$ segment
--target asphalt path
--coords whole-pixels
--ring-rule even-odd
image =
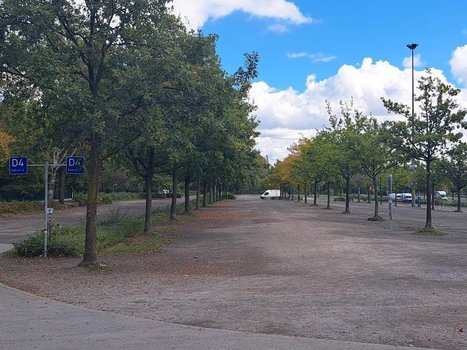
[[[195,327],[180,325],[140,318],[86,309],[48,300],[13,289],[0,284],[0,350],[52,350],[113,349],[165,350],[169,349],[212,350],[230,349],[235,350],[281,349],[294,350],[333,350],[337,349],[350,350],[399,350],[418,349],[413,347],[396,347],[392,346],[317,339],[260,334]]]
[[[44,228],[44,212],[37,212],[31,214],[17,215],[9,217],[0,217],[0,245],[5,244],[10,244],[21,240],[28,236]],[[144,215],[145,205],[145,200],[135,200],[131,201],[123,201],[110,204],[98,205],[98,221],[104,220],[112,215],[127,216]],[[75,226],[85,224],[86,212],[86,207],[75,207],[62,210],[56,210],[52,215],[52,223],[64,226]],[[153,202],[153,208],[164,208],[170,206],[171,199],[155,199]],[[179,198],[176,203],[184,203],[184,198]]]

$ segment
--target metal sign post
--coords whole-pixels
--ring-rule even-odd
[[[45,183],[44,190],[44,215],[45,213],[44,222],[44,257],[47,257],[48,243],[48,213],[49,215],[48,206],[48,168],[49,164],[47,160],[44,165],[44,179]]]
[[[391,222],[393,218],[392,215],[392,200],[391,196],[392,192],[392,183],[393,179],[392,178],[392,174],[390,174],[388,179],[389,183],[388,187],[389,193],[389,218]]]
[[[44,257],[47,257],[48,249],[48,243],[51,224],[49,221],[49,217],[52,213],[53,209],[48,207],[48,174],[49,162],[47,161],[43,164],[27,164],[27,157],[11,157],[9,163],[9,171],[10,175],[24,175],[28,173],[28,167],[44,167],[44,226],[43,230],[44,234]],[[84,174],[84,157],[80,156],[71,156],[67,158],[66,164],[56,164],[59,166],[67,166],[67,174]]]

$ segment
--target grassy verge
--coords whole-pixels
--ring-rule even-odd
[[[193,216],[189,214],[178,216],[176,221],[169,220],[168,209],[157,209],[153,211],[152,219],[154,224],[151,232],[143,233],[144,223],[144,217],[122,217],[116,213],[106,221],[98,224],[97,229],[97,248],[100,253],[107,254],[142,254],[160,251],[164,244],[168,244],[174,242],[173,238],[168,237],[170,233],[174,231],[177,224],[192,220]],[[48,246],[48,256],[79,256],[84,252],[85,226],[79,226],[75,227],[53,227]],[[43,255],[44,238],[43,234],[39,233],[20,242],[14,244],[13,255],[24,257],[34,257]],[[183,204],[176,207],[178,214],[182,214],[183,210]]]

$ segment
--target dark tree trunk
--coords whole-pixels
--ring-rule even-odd
[[[360,203],[361,201],[361,197],[360,199],[361,195],[361,189],[362,188],[358,187],[357,202]]]
[[[331,208],[330,204],[331,192],[330,184],[328,181],[327,186],[327,207],[325,207],[329,209]]]
[[[176,171],[174,169],[172,176],[172,199],[171,203],[170,220],[175,220],[176,218],[177,194],[178,190],[177,191],[178,186],[178,182],[177,175]]]
[[[299,203],[301,201],[300,190],[300,185],[298,185],[297,188],[297,199]]]
[[[319,181],[315,180],[314,187],[314,194],[313,205],[316,206],[317,204],[317,194],[318,182]]]
[[[213,184],[210,182],[208,187],[209,191],[209,199],[208,204],[212,204],[213,202]]]
[[[152,224],[152,185],[153,175],[151,170],[150,172],[148,167],[145,177],[145,213],[144,232],[148,232],[151,230]]]
[[[148,152],[148,162],[147,167],[144,168],[145,172],[144,180],[145,182],[145,213],[144,232],[149,232],[152,227],[152,185],[154,173],[154,166],[156,153],[154,148],[151,147]]]
[[[372,179],[374,191],[374,203],[375,201],[374,208],[374,217],[380,216],[379,215],[379,208],[377,194],[378,196],[377,188],[378,190],[378,183],[376,178],[374,178]]]
[[[185,179],[184,189],[185,193],[185,198],[184,209],[186,213],[190,212],[190,192],[189,194],[190,179],[191,178],[187,177]]]
[[[369,186],[367,189],[367,202],[370,203],[371,203],[371,190]]]
[[[304,203],[307,204],[307,198],[308,200],[307,195],[307,184],[305,180],[304,187]]]
[[[200,182],[199,178],[196,182],[197,189],[196,192],[196,203],[195,207],[197,211],[198,210],[200,206]]]
[[[202,207],[207,207],[207,183],[205,179],[203,182],[203,200]]]
[[[66,173],[66,169],[65,167],[61,167],[59,173],[60,171],[59,184],[59,202],[60,204],[64,204],[65,202],[65,187]]]
[[[426,213],[426,219],[425,228],[429,229],[432,228],[432,220],[431,193],[431,161],[427,160],[426,163],[426,173],[427,171],[426,180],[427,184],[426,185],[427,194],[426,195],[427,204]]]
[[[348,177],[344,180],[346,180],[346,190],[345,205],[345,209],[344,213],[350,213],[350,177]]]
[[[99,176],[101,167],[100,150],[100,139],[98,133],[93,133],[90,140],[89,164],[88,175],[87,209],[86,212],[86,227],[85,248],[82,261],[79,265],[86,266],[97,263],[97,248],[96,244],[97,240],[97,201],[99,181]]]
[[[461,205],[461,191],[462,189],[460,185],[460,183],[458,180],[457,187],[457,208],[456,212],[462,212]]]

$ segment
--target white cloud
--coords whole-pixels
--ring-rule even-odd
[[[459,83],[464,83],[462,84],[467,85],[467,45],[459,47],[454,51],[451,59],[449,63],[450,63],[452,73]]]
[[[336,59],[337,57],[333,55],[328,55],[321,53],[320,53],[319,53],[297,52],[299,53],[287,53],[287,57],[290,58],[294,59],[299,58],[308,58],[312,60],[314,62],[318,62],[327,63],[332,61]]]
[[[298,7],[292,1],[282,0],[174,0],[173,3],[175,13],[180,14],[182,18],[187,19],[191,27],[196,28],[200,28],[210,19],[216,19],[227,16],[236,11],[240,11],[261,18],[270,18],[296,24],[304,24],[313,22],[311,18],[302,14]],[[283,25],[282,29],[287,29]],[[276,26],[275,29],[280,28]]]
[[[268,30],[272,32],[280,33],[284,33],[289,31],[289,30],[288,26],[282,23],[276,23],[269,26],[268,25]]]
[[[251,90],[251,98],[258,107],[256,114],[261,123],[258,129],[262,134],[258,139],[258,148],[263,154],[267,154],[270,160],[282,159],[288,154],[287,147],[298,140],[302,136],[311,137],[316,130],[328,125],[328,116],[326,112],[326,101],[329,101],[333,110],[339,112],[339,101],[350,103],[352,99],[354,107],[366,114],[370,114],[381,120],[393,120],[401,117],[388,114],[381,100],[381,96],[411,106],[411,68],[401,69],[385,61],[373,62],[371,58],[365,58],[359,66],[343,65],[334,76],[318,81],[314,75],[309,75],[306,80],[306,89],[300,92],[290,87],[284,90],[280,90],[270,86],[264,81],[254,83]],[[447,82],[441,70],[432,69],[432,73],[443,81]],[[464,105],[467,100],[467,91],[463,90],[458,100]],[[425,72],[415,70],[415,80],[419,79]]]
[[[420,54],[416,54],[415,56],[414,54],[414,68],[420,67],[425,64],[421,61],[421,56]],[[412,64],[412,60],[411,56],[409,56],[404,58],[402,64],[404,68],[411,68]]]

